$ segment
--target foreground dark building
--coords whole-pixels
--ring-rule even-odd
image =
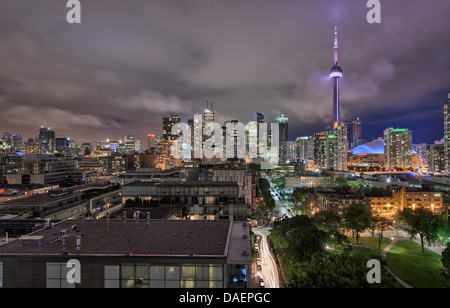
[[[103,220],[66,220],[30,234],[0,247],[0,287],[9,288],[62,288],[66,287],[87,288],[124,288],[147,287],[203,288],[246,287],[251,263],[250,244],[250,230],[248,224],[241,222],[226,221],[152,220],[148,219],[126,220]],[[66,278],[70,268],[66,266],[68,261],[74,259],[80,261],[80,283],[70,284]]]

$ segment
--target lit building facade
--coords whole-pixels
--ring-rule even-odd
[[[393,220],[396,212],[408,208],[414,209],[420,207],[430,210],[435,214],[442,214],[445,210],[443,202],[443,196],[441,192],[428,191],[412,190],[407,189],[404,187],[392,189],[392,197],[371,197],[371,206],[374,211],[380,215]]]
[[[171,131],[172,133],[172,128],[176,123],[180,123],[181,122],[181,118],[177,115],[172,115],[169,117],[164,117],[163,120],[163,133],[162,140],[174,140],[178,138],[178,136],[172,136]]]
[[[429,163],[429,172],[434,173],[441,173],[445,171],[445,145],[443,144],[431,144],[429,150],[429,155],[428,159]]]
[[[333,141],[333,145],[334,149],[332,155],[332,164],[334,170],[338,170],[347,171],[347,155],[348,157],[347,150],[348,145],[347,136],[347,127],[344,122],[334,122],[333,137],[334,135]]]
[[[384,132],[384,151],[387,156],[386,159],[386,167],[395,169],[396,168],[403,168],[403,169],[412,167],[412,132],[408,129],[401,129],[387,128]]]
[[[449,92],[447,102],[445,102],[444,107],[444,146],[445,166],[445,170],[448,174],[450,171],[450,94]]]

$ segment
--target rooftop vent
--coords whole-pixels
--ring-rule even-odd
[[[45,226],[45,228],[51,228],[52,226],[52,219],[46,219]]]

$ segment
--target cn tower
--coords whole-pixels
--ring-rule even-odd
[[[338,64],[338,39],[337,24],[335,24],[334,39],[334,62],[333,66],[330,71],[330,76],[334,81],[333,105],[332,127],[334,127],[334,123],[340,121],[340,116],[339,93],[339,79],[343,76],[343,72],[342,68]]]

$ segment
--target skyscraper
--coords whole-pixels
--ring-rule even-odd
[[[352,149],[362,144],[362,122],[361,122],[359,117],[357,117],[352,123],[352,132],[351,149]]]
[[[174,125],[177,123],[181,122],[181,118],[177,115],[172,115],[169,117],[164,117],[163,120],[163,133],[162,140],[174,140],[178,138],[178,136],[172,136],[171,134],[173,125]]]
[[[444,107],[444,146],[445,166],[445,170],[446,172],[450,172],[450,94],[449,92],[447,102],[445,102]]]
[[[264,115],[258,111],[256,111],[256,119],[257,123],[264,123]]]
[[[14,150],[18,151],[23,149],[24,147],[22,145],[22,138],[21,134],[15,134],[13,137],[13,144]]]
[[[56,150],[56,138],[55,131],[49,126],[47,129],[47,144],[48,144],[47,148],[50,153],[54,153]]]
[[[264,115],[258,111],[256,111],[256,120],[257,124],[256,129],[256,133],[257,151],[257,157],[263,157],[264,149],[264,145],[262,141],[261,139],[260,141],[260,129],[259,125],[263,123],[264,123]],[[263,132],[261,132],[261,136],[265,136],[267,134],[263,134]]]
[[[155,151],[157,149],[158,141],[159,141],[159,137],[154,134],[149,134],[151,133],[147,134],[147,149],[151,151]]]
[[[124,139],[125,141],[125,147],[127,152],[130,152],[135,150],[135,137],[132,135],[126,135]]]
[[[56,151],[56,140],[55,133],[52,129],[50,125],[46,128],[42,125],[41,125],[39,133],[39,137],[37,139],[37,143],[42,144],[42,149],[52,153]]]
[[[327,168],[327,137],[325,133],[323,132],[319,132],[321,133],[314,133],[313,138],[313,154],[314,166],[317,168]]]
[[[343,171],[347,170],[347,149],[348,145],[347,136],[347,125],[343,122],[339,121],[334,123],[333,133],[334,139],[333,161],[333,168],[336,170],[343,170]]]
[[[428,156],[429,164],[429,172],[433,173],[437,173],[444,172],[445,168],[444,144],[434,143],[436,144],[431,144],[429,150],[429,158]]]
[[[338,40],[337,25],[335,25],[334,40],[334,62],[332,67],[330,71],[330,78],[332,78],[334,82],[333,103],[332,123],[331,123],[334,128],[334,123],[340,121],[340,116],[339,93],[339,79],[343,76],[343,72],[342,68],[338,64]]]
[[[387,168],[410,168],[412,165],[412,132],[408,129],[401,129],[387,128],[384,132],[384,145],[386,157],[386,164]]]
[[[275,123],[279,124],[279,160],[281,164],[285,164],[287,159],[287,144],[286,144],[289,140],[288,122],[289,122],[287,117],[285,117],[283,113],[281,113],[275,117]]]
[[[303,136],[301,137],[297,137],[295,143],[296,141],[296,150],[295,161],[298,162],[307,164],[308,163],[309,155],[309,146],[311,137],[307,136]]]
[[[203,126],[204,128],[205,124],[212,122],[214,122],[214,119],[215,111],[214,111],[212,103],[210,104],[208,100],[207,101],[207,106],[205,110],[204,109],[203,120]]]
[[[3,135],[2,139],[5,144],[9,147],[11,147],[12,143],[12,139],[11,136],[12,136],[10,132],[4,132]]]

